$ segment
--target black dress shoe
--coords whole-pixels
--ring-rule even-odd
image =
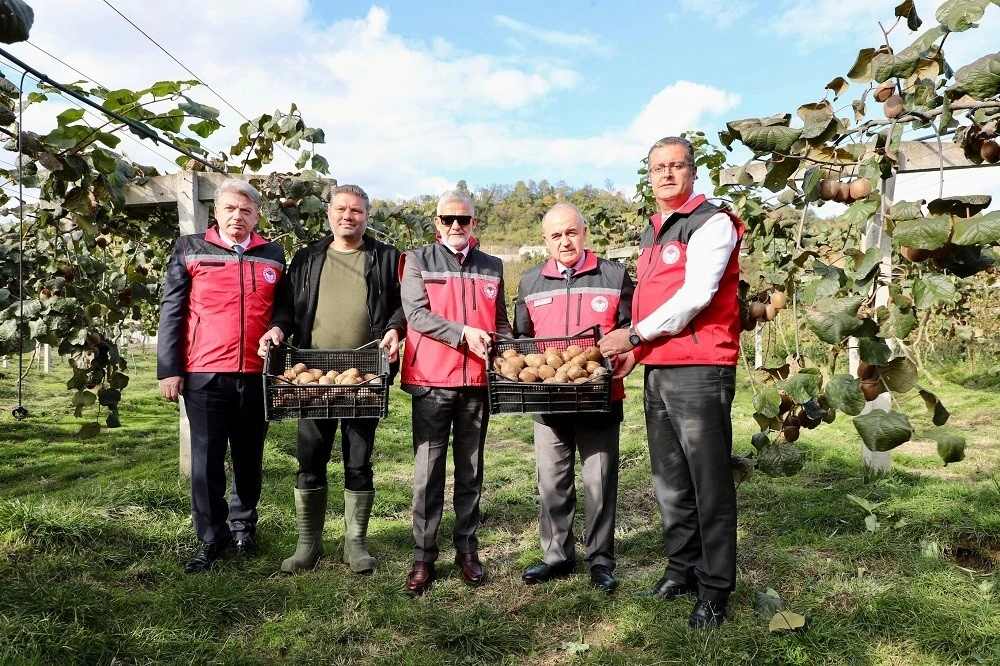
[[[590,567],[590,578],[593,585],[602,591],[608,594],[612,594],[617,587],[617,582],[613,577],[611,569],[604,565],[598,564]]]
[[[559,577],[564,577],[572,573],[575,567],[575,562],[571,560],[551,565],[544,563],[534,566],[526,570],[522,576],[523,581],[527,584],[535,584],[544,583]]]
[[[726,612],[726,604],[723,602],[715,602],[699,599],[696,603],[688,620],[689,627],[700,629],[716,628],[723,623]]]
[[[640,596],[650,596],[658,599],[671,600],[683,595],[691,594],[697,591],[696,586],[672,580],[664,576],[655,584],[651,590],[640,594]]]
[[[197,573],[207,571],[211,568],[213,564],[222,554],[226,550],[230,547],[233,541],[231,536],[223,539],[219,539],[209,542],[202,542],[201,546],[194,556],[183,566],[186,573]]]
[[[253,558],[257,556],[259,552],[258,545],[254,534],[250,534],[246,536],[235,540],[234,543],[234,548],[237,554],[247,559]]]

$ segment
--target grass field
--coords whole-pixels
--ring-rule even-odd
[[[638,376],[632,377],[623,433],[617,542],[619,590],[610,599],[593,589],[585,572],[544,586],[528,587],[520,582],[521,571],[539,558],[530,421],[521,417],[494,417],[486,450],[481,553],[491,580],[478,591],[465,587],[451,559],[449,514],[441,529],[440,580],[425,597],[412,601],[402,593],[410,555],[411,450],[408,397],[394,390],[390,418],[380,427],[375,456],[377,496],[369,540],[380,569],[371,577],[357,577],[335,556],[342,531],[342,493],[331,492],[333,515],[326,528],[327,556],[312,573],[291,577],[277,575],[278,563],[294,549],[294,423],[273,423],[268,437],[261,516],[262,555],[248,564],[230,557],[208,574],[185,576],[180,566],[195,546],[185,481],[177,475],[177,412],[156,393],[151,354],[137,357],[121,409],[123,427],[82,442],[75,436],[84,420],[73,418],[62,365],[49,375],[29,374],[24,396],[31,418],[17,423],[9,414],[16,403],[15,372],[7,368],[0,382],[0,664],[491,664],[841,664],[845,665],[1000,664],[1000,579],[1000,449],[997,445],[1000,387],[994,378],[936,370],[946,383],[936,389],[970,439],[965,462],[943,467],[931,442],[911,442],[895,452],[893,474],[866,480],[853,427],[842,414],[833,425],[802,433],[809,460],[802,474],[788,480],[755,476],[740,487],[739,580],[726,625],[716,632],[693,632],[685,624],[692,600],[662,602],[635,596],[658,579],[663,567],[659,521],[650,487]],[[776,635],[754,611],[755,594],[776,589],[788,608],[807,617],[805,630]],[[742,376],[735,413],[737,453],[751,450],[750,389]],[[339,461],[331,463],[331,484],[340,488]],[[874,503],[870,514],[847,495]],[[921,407],[914,406],[914,420],[926,424]]]

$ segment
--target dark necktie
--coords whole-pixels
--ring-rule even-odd
[[[461,266],[464,262],[465,256],[465,252],[459,252],[455,254],[458,261],[458,262]]]
[[[563,272],[567,281],[571,280],[573,276],[575,273],[575,269],[570,267],[566,267]]]
[[[233,245],[233,249],[239,257],[242,257],[244,253],[244,249],[242,245],[238,244]]]

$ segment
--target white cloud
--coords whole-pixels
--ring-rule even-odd
[[[604,56],[610,55],[612,49],[596,36],[586,31],[574,34],[555,30],[548,30],[536,27],[503,15],[497,15],[492,19],[496,25],[510,30],[515,33],[546,44],[568,49],[574,49],[587,51]]]
[[[358,182],[377,198],[398,198],[442,191],[464,170],[517,169],[526,178],[547,178],[550,182],[601,183],[618,173],[632,173],[651,143],[662,136],[694,128],[706,129],[739,102],[737,94],[681,80],[656,93],[630,120],[623,120],[592,136],[572,136],[569,131],[541,129],[536,118],[554,96],[576,91],[585,85],[584,76],[563,59],[547,60],[536,54],[531,61],[462,51],[442,37],[428,37],[426,42],[408,40],[392,31],[391,13],[375,5],[363,16],[321,24],[311,15],[306,0],[276,0],[265,9],[233,0],[204,3],[197,0],[178,0],[170,5],[123,0],[116,5],[243,113],[251,117],[296,102],[307,124],[325,129],[327,144],[318,148],[330,161],[332,175],[342,182]],[[52,0],[38,5],[32,41],[111,88],[139,88],[159,80],[191,77],[111,11],[70,0]],[[193,98],[221,109],[224,128],[206,143],[219,149],[232,145],[241,118],[205,89],[196,89]],[[55,78],[64,81],[79,78],[24,44],[10,49]],[[126,139],[119,147],[147,164],[153,161],[152,155]],[[290,168],[290,159],[279,154],[277,169]]]
[[[879,38],[876,43],[883,43],[877,22],[892,19],[891,7],[868,0],[793,0],[784,4],[777,15],[767,21],[767,31],[776,36],[797,38],[800,48],[807,51],[847,40],[853,42],[866,42],[859,34],[871,34],[873,39]]]

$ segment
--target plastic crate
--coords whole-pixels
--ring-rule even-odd
[[[488,366],[487,379],[491,414],[516,414],[531,413],[548,414],[590,412],[606,413],[610,411],[611,395],[611,366],[607,359],[602,358],[600,362],[607,372],[601,379],[578,383],[516,382],[505,377],[494,369],[493,360],[511,348],[523,354],[539,353],[550,347],[561,352],[574,345],[587,349],[597,344],[601,337],[600,326],[595,326],[571,336],[546,338],[524,338],[513,340],[501,337],[494,338]]]
[[[356,350],[300,349],[287,345],[271,346],[265,358],[264,370],[265,416],[268,421],[296,419],[384,418],[388,415],[389,377],[388,353],[374,342]],[[361,375],[374,374],[375,378],[359,384],[293,384],[284,377],[285,371],[302,362],[309,368],[321,370],[325,373],[332,371],[343,372],[355,367]]]

